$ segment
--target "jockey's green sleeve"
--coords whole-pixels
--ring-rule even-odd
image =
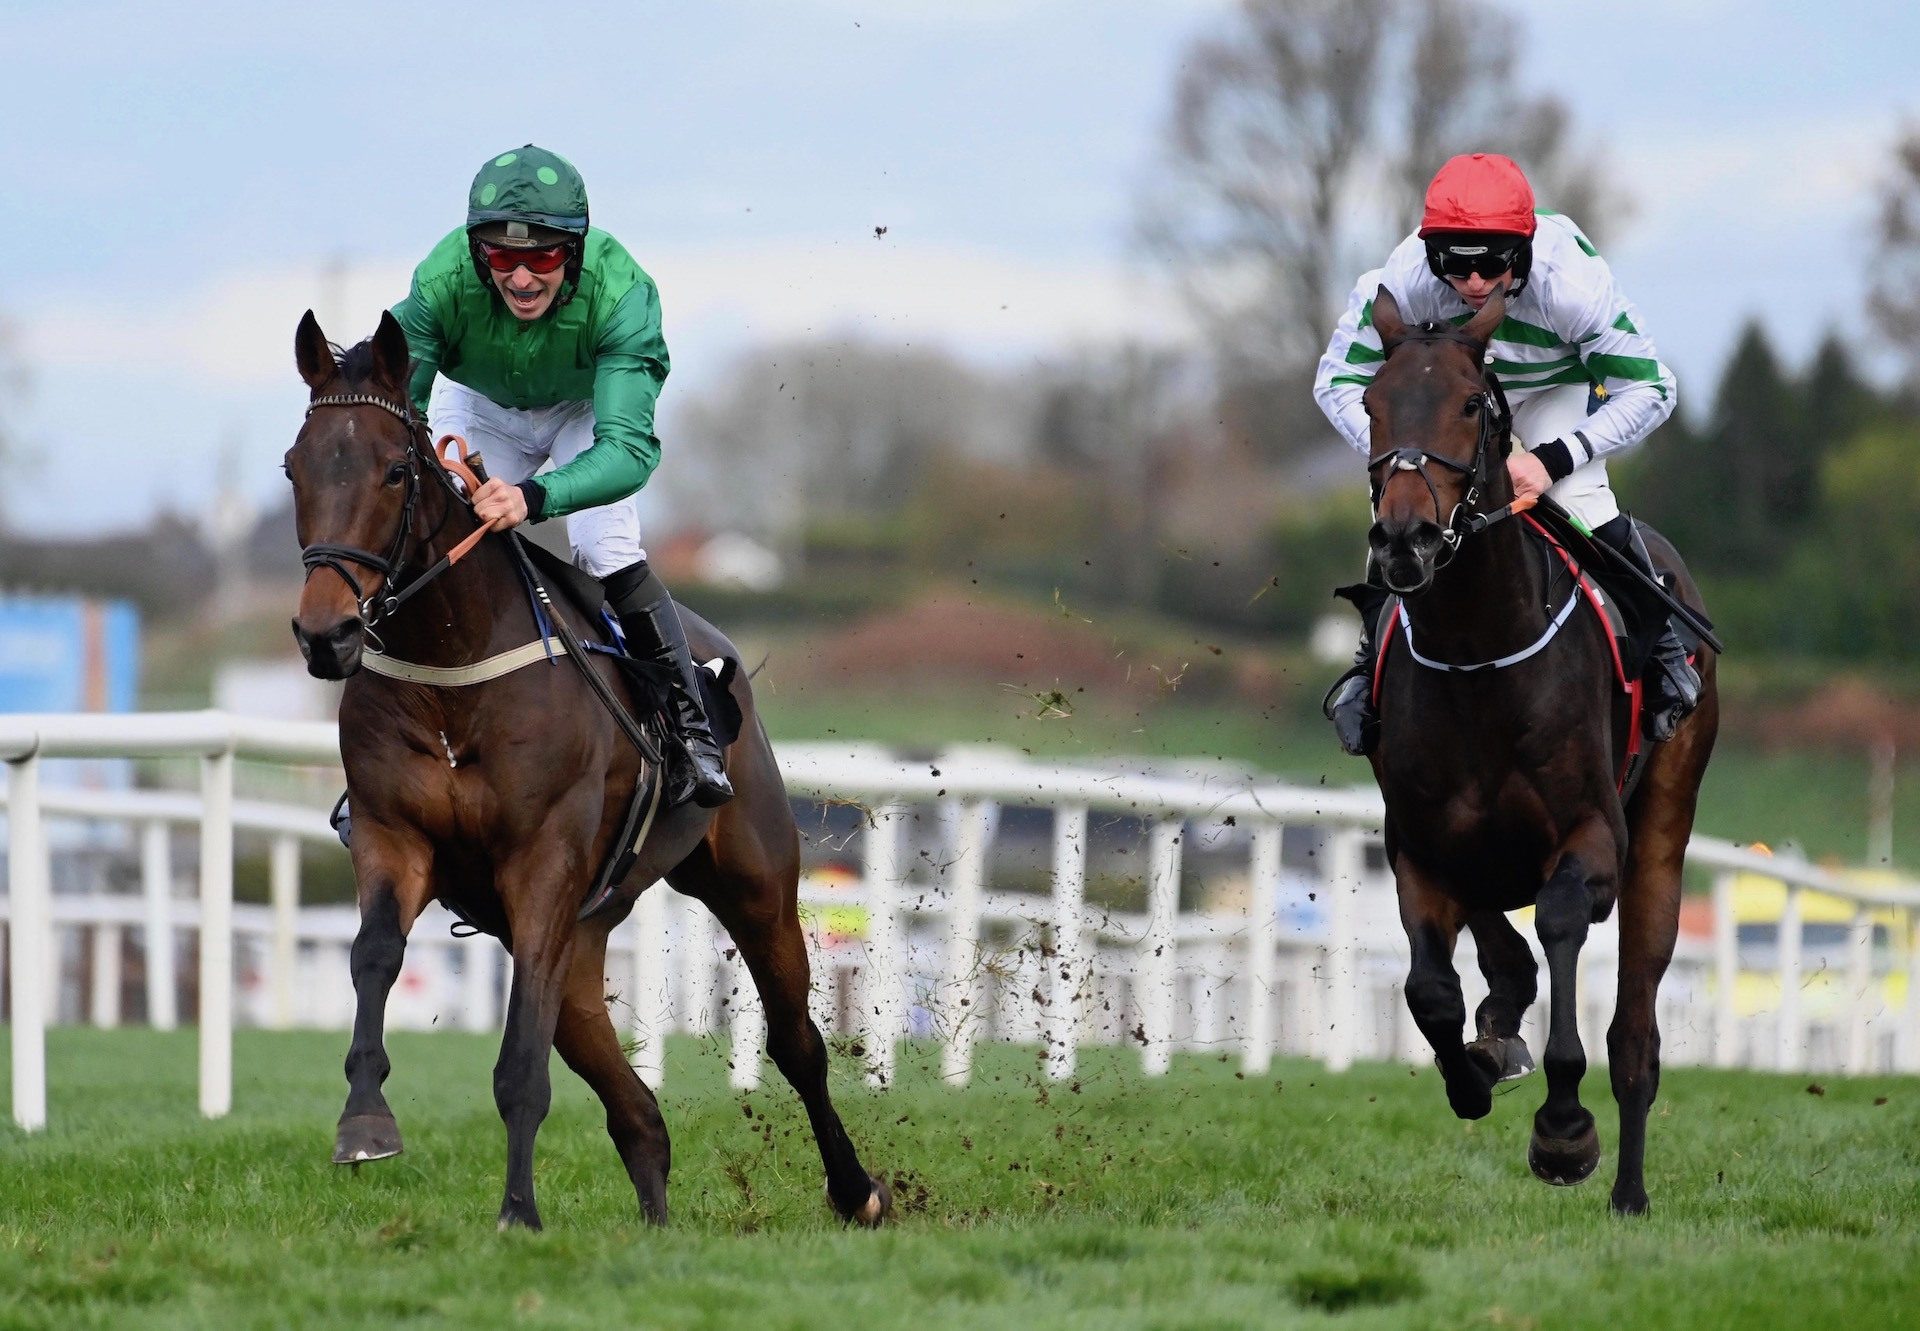
[[[568,464],[534,478],[543,495],[542,517],[555,517],[627,498],[645,484],[659,460],[660,446],[653,429],[655,406],[670,367],[656,285],[618,242],[600,229],[589,230],[579,282],[571,300],[531,323],[518,320],[475,270],[464,229],[455,229],[440,242],[414,272],[409,294],[393,311],[406,333],[415,364],[409,389],[417,409],[425,413],[436,371],[501,405],[518,409],[547,408],[564,402],[591,401],[595,418],[594,445]]]

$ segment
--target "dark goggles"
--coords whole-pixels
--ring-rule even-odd
[[[1501,245],[1449,243],[1442,245],[1429,245],[1428,250],[1431,263],[1443,277],[1465,279],[1473,275],[1488,280],[1496,279],[1514,268],[1520,256],[1522,245],[1512,243]]]
[[[523,266],[533,273],[544,275],[561,268],[570,257],[572,245],[565,243],[539,248],[517,248],[479,242],[481,253],[490,271],[505,274]]]

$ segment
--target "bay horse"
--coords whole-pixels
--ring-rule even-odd
[[[888,1187],[863,1168],[828,1096],[826,1046],[808,1011],[809,963],[797,912],[798,834],[779,771],[744,672],[730,680],[743,723],[726,759],[737,797],[716,811],[688,804],[659,813],[607,908],[581,914],[593,878],[621,834],[629,797],[650,767],[572,662],[546,660],[484,682],[456,686],[406,681],[360,668],[371,635],[381,655],[432,668],[464,667],[542,638],[505,536],[487,536],[445,574],[407,584],[417,595],[395,608],[410,571],[426,570],[479,528],[408,401],[409,351],[401,326],[386,312],[372,338],[337,356],[310,310],[296,330],[296,365],[312,393],[306,419],[285,459],[307,572],[292,629],[314,676],[346,680],[338,721],[353,814],[351,845],[361,923],[350,954],[357,1009],[345,1068],[349,1086],[333,1160],[350,1164],[400,1153],[400,1133],[381,1089],[390,1067],[383,1039],[384,1010],[413,922],[437,898],[509,948],[514,968],[493,1092],[507,1135],[507,1177],[499,1224],[540,1228],[532,1178],[535,1135],[550,1106],[549,1052],[554,1048],[605,1104],[607,1128],[649,1222],[666,1222],[669,1137],[655,1097],[631,1067],[608,1013],[604,964],[609,933],[647,887],[661,878],[708,907],[733,938],[765,1006],[768,1053],[804,1102],[825,1168],[827,1196],[842,1219],[877,1226],[892,1209]],[[682,607],[696,660],[738,656],[722,634]],[[603,654],[591,666],[631,708],[641,700]],[[590,640],[587,617],[554,596],[552,610]]]
[[[1590,926],[1619,908],[1618,1003],[1607,1041],[1620,1136],[1612,1209],[1634,1215],[1649,1209],[1643,1174],[1647,1116],[1660,1082],[1656,994],[1676,944],[1684,852],[1719,721],[1715,656],[1701,649],[1702,702],[1672,740],[1656,747],[1624,804],[1618,783],[1638,701],[1616,684],[1610,631],[1595,613],[1572,614],[1555,635],[1554,580],[1572,596],[1569,578],[1522,521],[1480,521],[1513,505],[1506,459],[1512,445],[1504,396],[1485,365],[1487,343],[1505,315],[1498,295],[1464,325],[1407,325],[1384,285],[1372,310],[1386,358],[1363,398],[1371,420],[1372,555],[1387,587],[1402,598],[1404,631],[1383,643],[1379,743],[1369,758],[1385,804],[1385,845],[1412,954],[1405,1001],[1436,1057],[1454,1113],[1473,1120],[1490,1112],[1493,1085],[1532,1067],[1518,1028],[1537,991],[1534,956],[1503,912],[1531,906],[1550,977],[1545,1100],[1536,1115],[1527,1159],[1536,1176],[1560,1186],[1584,1181],[1602,1154],[1593,1116],[1578,1099],[1586,1062],[1576,1021],[1576,964]],[[1452,957],[1461,928],[1471,930],[1490,993],[1476,1012],[1477,1039],[1463,1044],[1464,998]],[[1671,544],[1646,532],[1655,560],[1685,604],[1699,610],[1701,597]]]

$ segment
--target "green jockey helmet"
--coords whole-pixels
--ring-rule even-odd
[[[550,151],[531,144],[493,156],[477,173],[470,188],[466,224],[475,268],[483,284],[491,289],[492,283],[480,243],[517,248],[538,248],[568,242],[572,252],[567,263],[566,284],[554,306],[564,304],[577,288],[582,250],[590,222],[587,194],[582,176],[569,161]]]

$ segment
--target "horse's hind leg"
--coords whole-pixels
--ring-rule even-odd
[[[808,1010],[809,963],[797,905],[798,843],[790,809],[769,747],[751,716],[749,726],[729,756],[737,797],[718,812],[707,838],[667,877],[675,888],[704,902],[728,931],[750,971],[765,1009],[769,1055],[803,1101],[823,1161],[829,1200],[842,1219],[878,1226],[892,1208],[887,1185],[864,1169],[829,1097],[827,1047]]]
[[[631,1067],[606,1008],[605,934],[598,934],[581,939],[575,948],[555,1034],[555,1047],[571,1069],[587,1083],[605,1105],[607,1130],[634,1185],[643,1217],[655,1224],[667,1221],[667,1181],[670,1164],[670,1148],[666,1127],[655,1097]]]
[[[1467,923],[1475,941],[1479,965],[1490,991],[1477,1010],[1475,1020],[1477,1038],[1465,1047],[1469,1056],[1481,1064],[1496,1082],[1515,1079],[1533,1071],[1534,1061],[1519,1033],[1521,1020],[1537,996],[1537,966],[1528,944],[1502,912],[1489,910],[1471,914]]]
[[[336,1132],[333,1163],[354,1165],[397,1155],[403,1150],[399,1129],[381,1088],[391,1068],[384,1044],[384,1015],[388,994],[403,964],[407,934],[427,900],[430,851],[416,839],[363,817],[356,831],[354,853],[361,922],[350,952],[351,974],[357,1000],[352,1039],[344,1066],[350,1089]]]
[[[1462,1119],[1479,1119],[1491,1111],[1493,1076],[1480,1062],[1470,1057],[1462,1041],[1465,1018],[1464,998],[1452,954],[1466,914],[1458,902],[1431,882],[1403,856],[1394,866],[1403,923],[1411,945],[1411,965],[1403,993],[1414,1020],[1434,1051],[1452,1109]]]
[[[1547,1084],[1547,1100],[1537,1112],[1527,1160],[1537,1177],[1558,1186],[1584,1182],[1599,1162],[1600,1146],[1592,1114],[1579,1101],[1579,1085],[1587,1066],[1577,1024],[1577,980],[1579,956],[1593,918],[1596,899],[1612,904],[1615,853],[1597,837],[1588,837],[1579,849],[1566,851],[1536,898],[1536,928],[1547,960],[1550,979],[1549,1032],[1543,1060]]]
[[[1616,1013],[1608,1034],[1610,1077],[1620,1121],[1619,1161],[1610,1203],[1618,1214],[1644,1214],[1649,1206],[1643,1174],[1647,1119],[1659,1085],[1660,1036],[1657,1023],[1657,990],[1673,955],[1678,928],[1684,854],[1691,831],[1698,789],[1714,736],[1718,702],[1710,690],[1708,700],[1676,737],[1657,753],[1635,801],[1626,878],[1620,901],[1620,954]]]

